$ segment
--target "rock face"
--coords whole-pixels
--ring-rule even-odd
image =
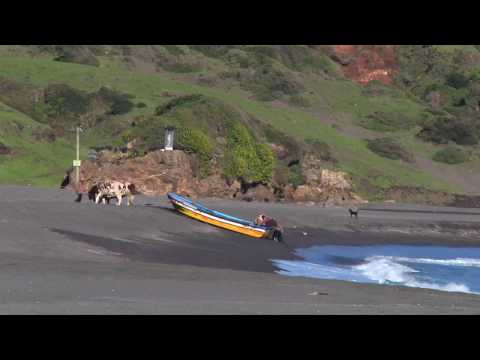
[[[89,188],[96,181],[109,180],[127,181],[134,183],[141,193],[152,196],[163,196],[170,192],[174,192],[194,198],[200,197],[214,197],[236,199],[250,201],[272,202],[282,199],[286,201],[323,203],[325,205],[333,205],[362,202],[362,200],[352,192],[351,184],[346,174],[322,169],[319,161],[312,159],[305,161],[303,171],[308,183],[295,189],[291,186],[287,186],[282,189],[275,189],[270,186],[259,184],[246,187],[237,181],[229,184],[219,172],[215,172],[206,178],[202,179],[197,175],[197,165],[195,157],[178,150],[172,151],[163,151],[159,150],[148,154],[141,158],[129,158],[127,154],[108,151],[101,151],[95,159],[84,161],[81,170],[81,178]]]
[[[158,151],[152,152],[141,158],[129,158],[127,154],[121,154],[103,150],[95,160],[87,160],[82,164],[81,175],[82,179],[90,186],[97,181],[108,179],[113,180],[126,181],[134,183],[139,191],[146,195],[164,195],[171,191],[194,198],[199,196],[222,197],[232,197],[238,190],[235,185],[228,186],[219,174],[213,174],[207,178],[201,180],[197,175],[195,158],[181,151]]]
[[[333,45],[334,52],[333,59],[337,61],[342,65],[345,76],[354,81],[361,84],[366,84],[374,80],[380,81],[386,84],[391,84],[397,68],[396,59],[396,45]]]
[[[346,173],[338,172],[322,169],[315,178],[311,175],[307,184],[294,189],[290,187],[287,192],[288,200],[296,202],[306,203],[310,202],[321,203],[325,206],[341,205],[356,204],[366,202],[357,195],[353,193],[351,184]]]

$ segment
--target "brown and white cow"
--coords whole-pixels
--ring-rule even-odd
[[[126,182],[125,183],[117,181],[108,181],[96,184],[97,190],[95,196],[95,203],[98,204],[102,200],[104,205],[107,199],[113,198],[117,198],[118,201],[117,206],[121,206],[122,201],[123,197],[127,197],[127,205],[129,206],[133,205],[134,194],[136,193],[136,189],[134,184]]]

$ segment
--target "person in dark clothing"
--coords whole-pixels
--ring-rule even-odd
[[[261,214],[256,218],[255,223],[257,225],[264,226],[268,228],[272,229],[269,234],[269,237],[277,242],[281,242],[283,237],[283,229],[278,223],[276,220],[264,214]]]
[[[74,189],[77,195],[77,197],[74,202],[80,203],[82,200],[84,189],[84,185],[82,180],[79,184],[73,184]],[[66,173],[60,187],[61,190],[65,190],[67,187],[71,185],[71,174],[73,170],[71,167]]]

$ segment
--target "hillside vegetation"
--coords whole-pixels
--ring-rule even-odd
[[[480,174],[478,144],[480,140],[480,54],[478,45],[465,46],[401,45],[393,49],[380,46],[343,47],[315,45],[49,45],[15,46],[2,45],[0,49],[0,183],[55,186],[74,157],[74,127],[82,125],[82,157],[86,158],[100,148],[124,148],[130,143],[136,144],[129,156],[136,157],[162,147],[165,126],[177,127],[177,146],[197,157],[199,176],[206,177],[213,171],[221,171],[227,181],[240,180],[246,184],[301,185],[305,180],[301,170],[304,158],[311,155],[319,158],[326,169],[346,171],[354,181],[355,191],[368,199],[383,199],[391,188],[421,188],[433,191],[473,193]],[[455,177],[465,169],[470,169],[467,181]]]

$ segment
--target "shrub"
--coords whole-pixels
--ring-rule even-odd
[[[99,66],[99,62],[98,60],[89,49],[83,46],[75,45],[56,45],[56,51],[58,55],[54,60],[59,62],[76,63],[86,65],[95,66]]]
[[[378,155],[382,157],[387,158],[394,160],[402,160],[408,162],[414,162],[413,155],[407,151],[392,138],[379,138],[381,139],[369,140],[367,143],[367,147],[373,152]]]
[[[271,149],[264,144],[258,143],[249,132],[246,127],[239,122],[234,122],[230,128],[227,139],[227,148],[225,157],[224,172],[226,176],[232,179],[240,179],[245,182],[254,183],[267,183],[271,181],[275,164],[275,158]]]
[[[446,79],[446,84],[456,89],[467,87],[470,81],[469,78],[464,75],[460,73],[455,72],[448,75]]]
[[[105,101],[110,104],[110,115],[120,115],[125,114],[131,111],[135,106],[130,100],[133,96],[123,93],[112,90],[105,87],[103,87],[98,91],[97,95]]]
[[[258,161],[254,162],[252,169],[253,171],[253,180],[259,182],[267,183],[271,181],[275,165],[275,157],[272,150],[266,145],[262,143],[256,143],[255,150]]]
[[[203,95],[197,94],[193,94],[191,95],[181,96],[170,101],[165,104],[158,107],[155,112],[156,116],[161,116],[166,114],[172,111],[177,108],[187,105],[200,102],[202,101],[206,101],[206,99]]]
[[[310,101],[304,97],[300,95],[294,95],[292,96],[291,96],[289,101],[292,105],[301,107],[306,108],[310,107],[311,105]]]
[[[254,79],[255,84],[259,85],[261,90],[267,90],[272,93],[277,92],[282,93],[286,95],[293,95],[298,94],[302,87],[288,75],[270,66],[263,66],[255,72]]]
[[[0,155],[7,155],[11,153],[11,149],[2,143],[0,143]]]
[[[157,63],[157,65],[168,71],[178,73],[186,73],[197,72],[202,70],[203,66],[202,62],[198,61],[198,60],[181,57],[167,56],[169,57],[162,57]]]
[[[314,154],[320,157],[320,159],[331,163],[335,163],[339,162],[337,160],[334,156],[332,152],[331,148],[327,143],[320,141],[316,139],[306,139],[306,143],[309,144],[310,147]]]
[[[276,186],[281,186],[292,185],[296,188],[304,184],[305,184],[305,179],[302,173],[302,169],[299,163],[289,167],[283,164],[279,164],[276,168],[273,178]]]
[[[175,56],[185,55],[185,54],[184,50],[180,47],[176,45],[162,45],[169,53]]]
[[[404,130],[412,128],[416,123],[415,119],[410,118],[401,113],[393,112],[386,113],[384,112],[375,112],[369,115],[368,115],[361,121],[361,125],[366,128],[371,130],[380,131],[391,131]]]
[[[288,176],[288,183],[292,185],[296,188],[301,185],[305,184],[305,178],[303,175],[302,170],[300,164],[296,164],[288,168],[289,171]]]
[[[433,160],[439,162],[450,164],[458,164],[463,163],[467,161],[469,157],[467,152],[462,149],[462,148],[454,146],[450,146],[446,148],[439,151],[434,155]]]
[[[230,49],[226,55],[226,58],[229,63],[234,66],[238,66],[241,68],[247,68],[253,65],[254,65],[254,61],[247,52],[244,51],[239,49]]]
[[[139,108],[146,108],[147,106],[145,103],[141,102],[139,103],[137,103],[136,107]]]
[[[447,144],[450,140],[460,145],[474,145],[478,143],[478,138],[473,124],[465,121],[462,121],[454,117],[439,117],[433,121],[431,125],[425,126],[417,136],[423,140],[439,144]]]
[[[213,151],[213,147],[210,142],[208,136],[200,130],[196,129],[186,128],[178,128],[176,131],[177,143],[184,151],[197,154],[199,161],[199,166],[200,176],[203,177],[208,176],[210,171],[209,163],[212,157]]]
[[[271,46],[259,45],[248,46],[248,51],[252,52],[256,54],[259,54],[273,58],[277,58],[277,50]]]
[[[89,95],[85,92],[75,89],[63,84],[49,86],[46,90],[45,95],[45,103],[49,106],[50,110],[59,115],[73,114],[78,115],[84,114],[87,112],[90,101]]]
[[[44,141],[48,143],[52,143],[55,142],[56,138],[55,132],[50,128],[49,127],[45,128],[40,127],[35,129],[32,133],[33,138],[37,141]]]

